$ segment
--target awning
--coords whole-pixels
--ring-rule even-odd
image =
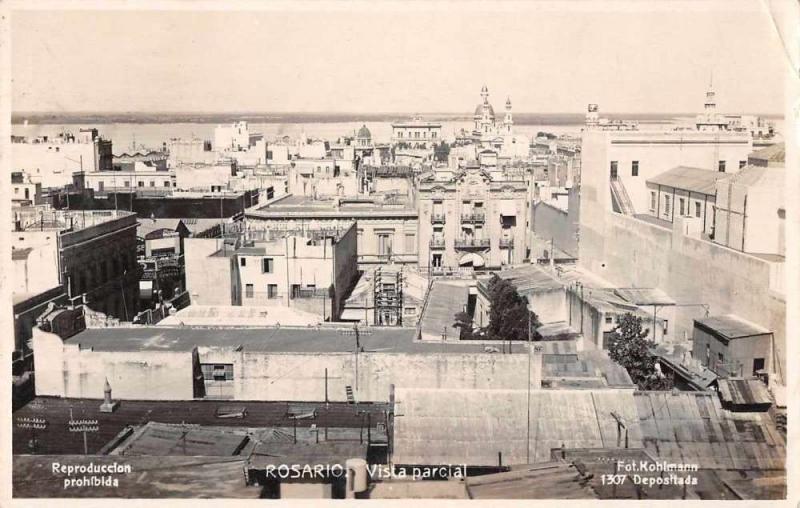
[[[500,215],[509,217],[518,215],[517,214],[515,201],[511,200],[501,200],[499,205]]]
[[[466,266],[481,267],[485,265],[483,257],[478,254],[474,253],[467,253],[460,258],[459,265],[462,266]]]
[[[367,312],[364,311],[364,309],[346,308],[342,311],[339,319],[342,321],[361,321],[367,319]]]

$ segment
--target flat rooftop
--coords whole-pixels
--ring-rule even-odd
[[[63,342],[69,345],[78,345],[84,349],[91,348],[95,351],[135,351],[190,352],[194,347],[225,348],[233,349],[240,346],[247,352],[282,353],[353,353],[356,343],[353,327],[274,327],[252,328],[198,327],[179,326],[175,327],[159,326],[121,327],[84,330]],[[360,343],[364,352],[387,353],[407,353],[418,354],[447,352],[452,353],[484,353],[484,345],[450,341],[444,344],[439,341],[427,343],[414,340],[416,329],[403,327],[381,327],[360,329]]]
[[[19,218],[21,231],[28,231],[57,230],[63,232],[74,232],[130,216],[137,216],[132,212],[121,210],[63,210],[45,209],[41,207],[24,207],[15,209],[15,213]]]
[[[343,218],[358,216],[370,217],[376,214],[395,216],[418,216],[418,211],[409,204],[404,202],[392,203],[383,203],[372,200],[343,198],[337,202],[333,200],[316,200],[310,197],[291,195],[260,207],[256,210],[247,212],[247,216],[271,218],[290,218],[304,216]]]

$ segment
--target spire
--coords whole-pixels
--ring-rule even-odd
[[[506,105],[506,109],[509,110],[511,109],[512,104],[510,98],[511,97],[507,97]]]
[[[485,104],[488,100],[489,93],[488,91],[488,87],[484,84],[481,90],[481,95]]]

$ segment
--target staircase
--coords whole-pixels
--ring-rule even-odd
[[[610,182],[610,186],[612,197],[612,205],[615,212],[621,213],[627,215],[633,215],[635,212],[632,202],[626,190],[624,185],[619,177],[611,178]]]

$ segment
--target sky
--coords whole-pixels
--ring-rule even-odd
[[[640,2],[396,3],[233,4],[239,11],[199,10],[209,4],[166,4],[183,10],[13,10],[11,17],[12,103],[13,111],[216,112],[445,112],[470,114],[479,100],[480,86],[487,84],[495,107],[500,109],[509,96],[516,112],[582,113],[590,102],[607,112],[697,112],[701,107],[712,75],[720,111],[775,114],[784,112],[784,74],[789,67],[770,14],[760,1]]]

